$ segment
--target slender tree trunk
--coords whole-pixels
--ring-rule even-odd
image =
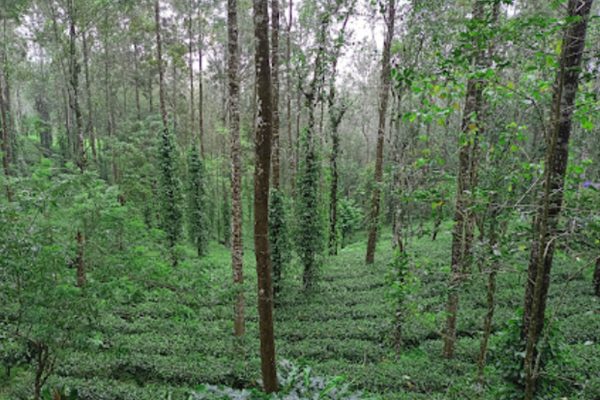
[[[271,62],[272,84],[273,125],[272,130],[272,187],[277,190],[280,188],[280,137],[279,133],[280,127],[279,100],[279,91],[280,87],[279,82],[279,27],[280,23],[279,0],[271,0],[271,10],[272,16],[271,23],[272,27],[271,32]]]
[[[498,224],[497,220],[500,210],[497,196],[493,196],[490,213],[489,217],[491,221],[488,234],[488,241],[490,262],[488,274],[487,291],[487,311],[484,318],[483,333],[480,345],[480,351],[478,361],[478,376],[480,384],[484,384],[484,371],[487,356],[489,339],[491,335],[493,319],[495,310],[496,278],[499,268],[498,247],[499,240],[498,235]]]
[[[471,78],[468,82],[462,122],[459,155],[459,170],[457,176],[457,190],[454,217],[454,226],[452,234],[451,269],[448,298],[446,308],[447,314],[444,341],[443,355],[447,358],[452,358],[456,339],[456,320],[458,311],[459,295],[459,290],[471,264],[472,258],[472,247],[474,227],[474,215],[471,209],[477,174],[477,160],[479,136],[483,132],[482,115],[484,103],[483,92],[485,81],[481,79]],[[481,21],[485,18],[485,0],[475,0],[473,8],[473,19]],[[484,52],[480,50],[475,56],[473,62],[475,66],[483,67],[486,61]]]
[[[83,49],[84,69],[85,85],[87,105],[87,114],[88,112],[87,126],[86,130],[87,130],[89,136],[92,155],[94,162],[98,161],[97,160],[97,150],[96,145],[95,130],[93,122],[93,115],[92,98],[90,78],[89,71],[89,47],[86,33],[82,32]],[[137,89],[137,83],[136,86]]]
[[[202,158],[206,157],[205,156],[205,150],[206,146],[205,141],[204,122],[203,97],[203,42],[202,25],[202,21],[199,15],[199,30],[198,53],[198,69],[199,67],[198,76],[198,122],[199,126],[198,129],[201,154]]]
[[[369,230],[366,257],[366,263],[371,265],[374,261],[380,210],[380,195],[383,172],[383,151],[387,110],[391,79],[391,66],[390,62],[391,54],[391,44],[394,32],[395,18],[395,0],[389,0],[387,5],[386,28],[386,35],[384,41],[380,82],[379,105],[379,119],[377,139],[375,171],[374,179],[375,183],[372,195],[372,201],[369,219]]]
[[[140,94],[140,90],[139,85],[140,87],[139,60],[139,45],[136,38],[134,41],[134,90],[136,110],[136,117],[138,121],[141,121],[141,113]]]
[[[270,168],[272,125],[273,121],[272,108],[272,96],[271,75],[269,57],[269,29],[268,0],[254,0],[255,57],[255,64],[258,101],[258,118],[260,122],[257,127],[255,138],[254,207],[254,237],[258,283],[258,303],[262,378],[265,392],[269,393],[276,392],[278,388],[275,359],[275,348],[273,322],[273,296],[268,231],[269,182]]]
[[[293,0],[289,0],[287,32],[286,39],[286,69],[287,91],[286,98],[287,102],[286,106],[287,110],[287,124],[288,146],[289,170],[289,177],[292,189],[294,186],[295,175],[294,177],[295,166],[294,147],[292,133],[292,126],[291,103],[292,96],[291,73],[291,30],[293,18]]]
[[[188,51],[189,61],[188,65],[189,69],[190,100],[190,133],[193,137],[195,134],[195,112],[194,89],[194,82],[193,59],[193,33],[192,4],[192,0],[190,0],[188,18]]]
[[[5,101],[3,86],[3,76],[0,76],[0,113],[2,132],[2,161],[4,174],[7,181],[5,184],[6,186],[6,194],[8,202],[12,201],[12,191],[8,182],[8,180],[11,174],[10,166],[11,160],[11,156],[10,135],[8,125],[8,113]]]
[[[544,328],[544,322],[552,263],[556,241],[559,235],[558,224],[562,207],[564,183],[568,161],[568,152],[574,106],[585,43],[588,20],[593,0],[568,0],[568,20],[573,21],[566,27],[562,43],[559,67],[554,85],[552,114],[547,142],[543,187],[534,223],[534,240],[531,247],[530,260],[526,288],[523,327],[523,336],[526,340],[524,365],[525,375],[525,400],[534,399],[540,367],[537,347]]]
[[[243,250],[242,227],[243,223],[242,206],[242,185],[241,176],[242,172],[241,157],[240,130],[239,91],[239,53],[237,11],[237,0],[228,0],[228,62],[229,108],[229,126],[231,134],[231,157],[232,169],[231,184],[232,204],[231,221],[232,243],[232,260],[233,280],[237,295],[234,310],[234,336],[243,336],[245,332],[243,283]]]
[[[342,103],[336,105],[336,87],[335,83],[337,75],[337,64],[341,49],[344,43],[346,27],[354,8],[353,4],[346,14],[336,44],[336,49],[333,55],[329,88],[328,101],[329,122],[331,131],[332,149],[330,157],[331,179],[330,193],[329,236],[329,255],[337,255],[338,240],[337,223],[337,207],[338,177],[337,160],[339,153],[339,144],[340,140],[338,132],[339,127],[346,110],[346,105]]]

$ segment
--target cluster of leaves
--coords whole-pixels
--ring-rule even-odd
[[[222,399],[241,400],[306,400],[310,399],[351,400],[357,400],[365,398],[362,393],[352,391],[343,376],[339,376],[329,379],[314,375],[310,366],[297,366],[288,361],[281,361],[280,366],[280,374],[279,378],[280,390],[274,394],[267,394],[255,389],[235,389],[210,385],[204,385],[190,397],[190,400],[218,400]]]
[[[492,357],[498,370],[509,384],[503,392],[503,398],[513,400],[522,398],[525,386],[525,378],[523,366],[525,355],[525,341],[522,337],[523,318],[522,311],[518,311],[516,316],[508,321],[505,328],[497,338],[497,342],[492,352]],[[537,393],[540,399],[546,399],[555,398],[569,393],[570,384],[560,377],[551,376],[543,372],[552,364],[561,365],[563,368],[568,365],[570,359],[560,327],[558,323],[547,318],[543,338],[537,348],[540,376]]]

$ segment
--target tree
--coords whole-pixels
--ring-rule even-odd
[[[376,159],[374,177],[374,183],[368,227],[369,228],[366,255],[366,263],[371,265],[374,261],[380,210],[381,184],[383,176],[383,152],[386,120],[391,78],[391,66],[390,62],[391,54],[391,49],[394,32],[396,7],[395,0],[389,0],[386,6],[387,15],[385,16],[386,30],[382,55],[379,100],[379,111],[376,153]]]
[[[560,234],[558,225],[563,201],[564,184],[568,161],[569,145],[574,107],[582,61],[589,16],[593,0],[569,0],[568,5],[567,25],[564,32],[558,69],[553,89],[552,109],[549,124],[542,190],[539,199],[533,224],[534,237],[530,250],[530,258],[525,293],[522,337],[526,340],[524,364],[525,380],[525,400],[534,399],[540,368],[537,352],[538,346],[543,330],[553,257],[557,240]]]
[[[202,256],[206,254],[209,240],[207,214],[205,167],[194,143],[189,151],[188,156],[188,204],[187,211],[188,215],[189,235],[190,240],[196,248],[198,256]]]
[[[279,8],[279,0],[271,0],[271,7],[272,16],[271,23],[271,38],[272,42],[271,51],[271,65],[273,93],[273,124],[272,163],[272,188],[270,197],[269,218],[269,231],[271,258],[272,262],[274,295],[277,295],[281,286],[281,280],[282,270],[289,257],[288,254],[289,250],[286,225],[284,196],[280,188],[280,125],[279,100],[280,85],[279,84],[279,23],[280,19]]]
[[[273,296],[268,231],[269,222],[268,217],[272,127],[273,120],[272,109],[272,86],[269,56],[269,29],[268,0],[254,0],[255,62],[258,116],[255,138],[254,204],[254,239],[258,285],[258,301],[261,365],[263,384],[265,392],[270,393],[278,390],[275,359],[275,348],[273,322]]]
[[[232,241],[231,245],[233,281],[236,292],[236,301],[234,309],[234,336],[243,336],[245,331],[244,312],[243,273],[242,202],[242,188],[241,175],[242,171],[241,158],[240,129],[239,96],[239,50],[237,16],[237,0],[228,0],[227,6],[228,40],[228,84],[229,126],[231,138],[231,163],[232,167],[231,190],[231,205],[232,209],[231,216],[231,225]]]
[[[168,128],[168,119],[165,100],[164,75],[164,70],[162,56],[162,47],[160,21],[160,4],[159,0],[155,0],[155,27],[157,54],[158,69],[159,73],[159,95],[160,109],[162,124],[162,130],[159,161],[161,174],[161,191],[160,196],[162,209],[161,222],[161,228],[165,231],[167,238],[167,243],[170,253],[172,265],[175,266],[178,264],[178,257],[176,253],[176,246],[179,241],[181,234],[181,221],[182,217],[178,202],[180,197],[180,187],[176,172],[176,151],[174,143]]]
[[[452,358],[456,339],[456,322],[459,299],[459,289],[464,278],[468,273],[472,258],[472,248],[475,220],[473,212],[473,198],[477,183],[477,177],[479,141],[484,129],[483,121],[484,103],[483,91],[486,81],[475,72],[468,80],[465,100],[462,118],[457,179],[457,190],[454,214],[454,225],[452,235],[451,274],[446,308],[447,314],[444,341],[443,355],[447,358]],[[486,0],[475,0],[473,4],[473,23],[470,28],[474,30],[472,47],[476,50],[470,61],[475,66],[475,71],[480,71],[488,65],[490,54],[483,49],[477,39],[477,33],[483,25],[495,23],[498,13],[493,11],[491,18],[486,18]],[[498,7],[499,2],[495,2],[494,8]]]

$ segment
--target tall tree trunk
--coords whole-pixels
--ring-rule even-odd
[[[189,69],[190,100],[190,106],[189,104],[190,112],[190,133],[193,139],[195,135],[195,112],[194,89],[194,82],[193,59],[193,33],[192,4],[192,0],[190,0],[188,18],[188,51],[189,61],[188,65]]]
[[[204,42],[202,31],[202,21],[199,17],[199,29],[198,52],[198,69],[199,67],[198,76],[198,122],[199,126],[198,129],[201,155],[204,159],[205,155],[205,136],[204,127],[203,92],[203,40]]]
[[[272,84],[273,125],[272,130],[272,185],[274,189],[278,190],[280,186],[280,137],[279,133],[280,127],[279,100],[279,93],[280,89],[279,80],[279,27],[280,23],[279,0],[271,0],[271,11],[272,15],[271,22],[272,27],[271,32],[271,62]]]
[[[489,339],[491,335],[493,319],[495,310],[496,278],[499,268],[500,261],[498,256],[499,252],[498,247],[499,242],[498,231],[499,230],[497,218],[500,213],[500,207],[497,194],[493,194],[491,200],[489,217],[491,222],[489,227],[488,236],[488,242],[490,262],[488,274],[487,291],[487,310],[484,318],[483,333],[480,345],[480,351],[478,361],[478,377],[480,384],[484,384],[484,371],[487,356]]]
[[[369,230],[366,255],[366,264],[372,264],[374,260],[377,238],[377,234],[380,210],[380,199],[381,185],[383,173],[383,151],[388,103],[391,79],[391,66],[390,62],[391,54],[391,46],[394,32],[395,20],[395,0],[389,0],[387,6],[386,27],[386,37],[385,35],[382,57],[382,65],[380,81],[379,106],[379,117],[376,152],[376,158],[374,180],[374,187],[372,195],[372,201],[369,219]]]
[[[471,264],[474,227],[474,215],[471,210],[477,175],[477,156],[479,149],[479,136],[483,133],[482,114],[484,105],[483,92],[485,81],[480,78],[470,78],[467,84],[467,90],[462,120],[459,156],[459,170],[457,176],[457,187],[454,217],[454,225],[452,234],[451,271],[448,298],[446,307],[447,315],[444,337],[443,355],[447,358],[452,358],[456,339],[456,320],[458,311],[459,295],[459,290]],[[485,17],[485,0],[475,0],[473,7],[473,20],[483,21]],[[471,62],[479,68],[483,68],[487,60],[483,51],[479,49]],[[498,17],[494,11],[493,18]],[[475,48],[480,45],[474,43]]]
[[[346,110],[346,104],[340,101],[340,105],[336,103],[336,87],[335,83],[337,75],[337,65],[341,50],[344,43],[346,27],[355,5],[354,1],[345,16],[342,27],[336,41],[336,48],[332,58],[332,63],[328,98],[327,100],[328,104],[329,122],[331,131],[332,147],[330,158],[331,178],[330,194],[329,233],[329,241],[328,246],[330,255],[337,255],[338,240],[337,223],[337,207],[338,177],[337,160],[339,153],[339,144],[340,140],[338,132],[339,127]]]
[[[86,156],[84,144],[82,115],[79,105],[79,79],[80,66],[77,58],[76,45],[76,32],[74,0],[69,0],[68,5],[69,33],[69,65],[70,79],[69,102],[70,108],[75,116],[75,124],[77,139],[77,145],[76,162],[82,174],[86,166]],[[84,287],[86,283],[85,260],[85,235],[79,228],[76,233],[77,251],[76,259],[77,283],[77,287]]]
[[[141,114],[140,93],[140,87],[139,89],[140,84],[139,61],[139,45],[136,38],[134,41],[134,90],[136,110],[136,115],[137,121],[141,121]]]
[[[293,0],[289,0],[289,10],[287,26],[286,45],[286,69],[287,91],[286,99],[287,103],[286,105],[287,111],[286,115],[287,119],[288,152],[289,164],[289,177],[292,189],[294,186],[294,182],[295,178],[294,174],[296,161],[294,156],[295,154],[292,133],[292,126],[291,103],[292,95],[291,72],[291,30],[293,18]]]
[[[10,168],[11,158],[10,136],[8,120],[9,117],[5,101],[3,86],[3,73],[0,77],[0,113],[2,132],[2,159],[3,169],[6,180],[5,187],[6,185],[6,194],[8,202],[12,201],[12,192],[8,180],[11,174]]]
[[[537,347],[543,330],[552,263],[556,241],[559,234],[558,225],[562,207],[564,183],[568,161],[569,142],[575,102],[589,16],[593,0],[568,0],[568,21],[572,21],[565,29],[562,43],[559,67],[553,89],[553,105],[547,140],[543,187],[536,213],[534,224],[534,239],[532,243],[524,303],[523,336],[526,340],[524,365],[525,375],[525,399],[530,400],[534,397],[540,368]]]
[[[256,81],[258,100],[258,123],[255,138],[254,206],[254,238],[258,284],[258,301],[261,365],[263,383],[265,392],[270,393],[277,391],[278,387],[276,372],[273,318],[273,296],[268,231],[269,182],[270,168],[272,125],[273,121],[272,110],[272,96],[271,75],[269,57],[269,29],[268,0],[254,0],[255,60]]]
[[[82,31],[84,70],[85,84],[87,108],[88,117],[87,122],[87,131],[89,136],[92,155],[94,162],[98,161],[97,160],[97,152],[96,143],[95,130],[93,122],[93,116],[92,97],[90,77],[89,72],[89,47],[86,33]]]
[[[243,283],[243,250],[242,227],[243,223],[242,206],[242,185],[241,176],[242,172],[241,157],[240,130],[239,91],[239,53],[237,11],[237,0],[228,0],[228,74],[229,96],[229,126],[231,134],[231,162],[232,166],[231,179],[232,210],[231,215],[232,249],[232,259],[233,281],[237,294],[234,309],[234,336],[243,336],[245,332]]]

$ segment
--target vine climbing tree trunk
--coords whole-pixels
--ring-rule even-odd
[[[269,223],[268,218],[272,128],[273,119],[272,110],[272,96],[271,75],[269,55],[269,27],[268,0],[254,0],[255,65],[258,117],[255,138],[254,204],[254,238],[258,287],[258,302],[261,366],[263,384],[265,392],[270,393],[278,391],[278,385],[276,373],[274,332],[273,321],[273,297],[268,230]]]
[[[563,202],[564,183],[568,161],[569,142],[576,95],[581,67],[589,16],[593,0],[568,0],[568,24],[565,29],[562,42],[559,66],[553,89],[553,100],[544,167],[543,186],[535,216],[533,229],[534,237],[531,247],[524,305],[523,327],[522,336],[526,341],[524,365],[525,379],[525,400],[530,400],[534,398],[540,370],[540,359],[537,355],[537,349],[544,327],[544,319],[550,281],[550,275],[555,247],[559,234],[558,224]]]
[[[232,167],[231,190],[232,195],[231,234],[233,282],[236,289],[236,297],[234,309],[234,336],[243,336],[245,331],[244,312],[243,271],[242,207],[241,156],[240,131],[239,94],[239,54],[237,12],[237,0],[228,0],[227,6],[228,30],[228,80],[229,126],[231,137],[231,151]]]
[[[375,169],[374,182],[369,219],[367,248],[365,262],[371,265],[374,261],[380,210],[381,185],[383,174],[383,151],[388,103],[391,80],[391,66],[390,62],[391,54],[391,46],[393,37],[395,22],[395,0],[389,0],[386,7],[387,14],[385,18],[386,26],[386,34],[384,39],[384,43],[382,56],[379,95],[379,110]]]

